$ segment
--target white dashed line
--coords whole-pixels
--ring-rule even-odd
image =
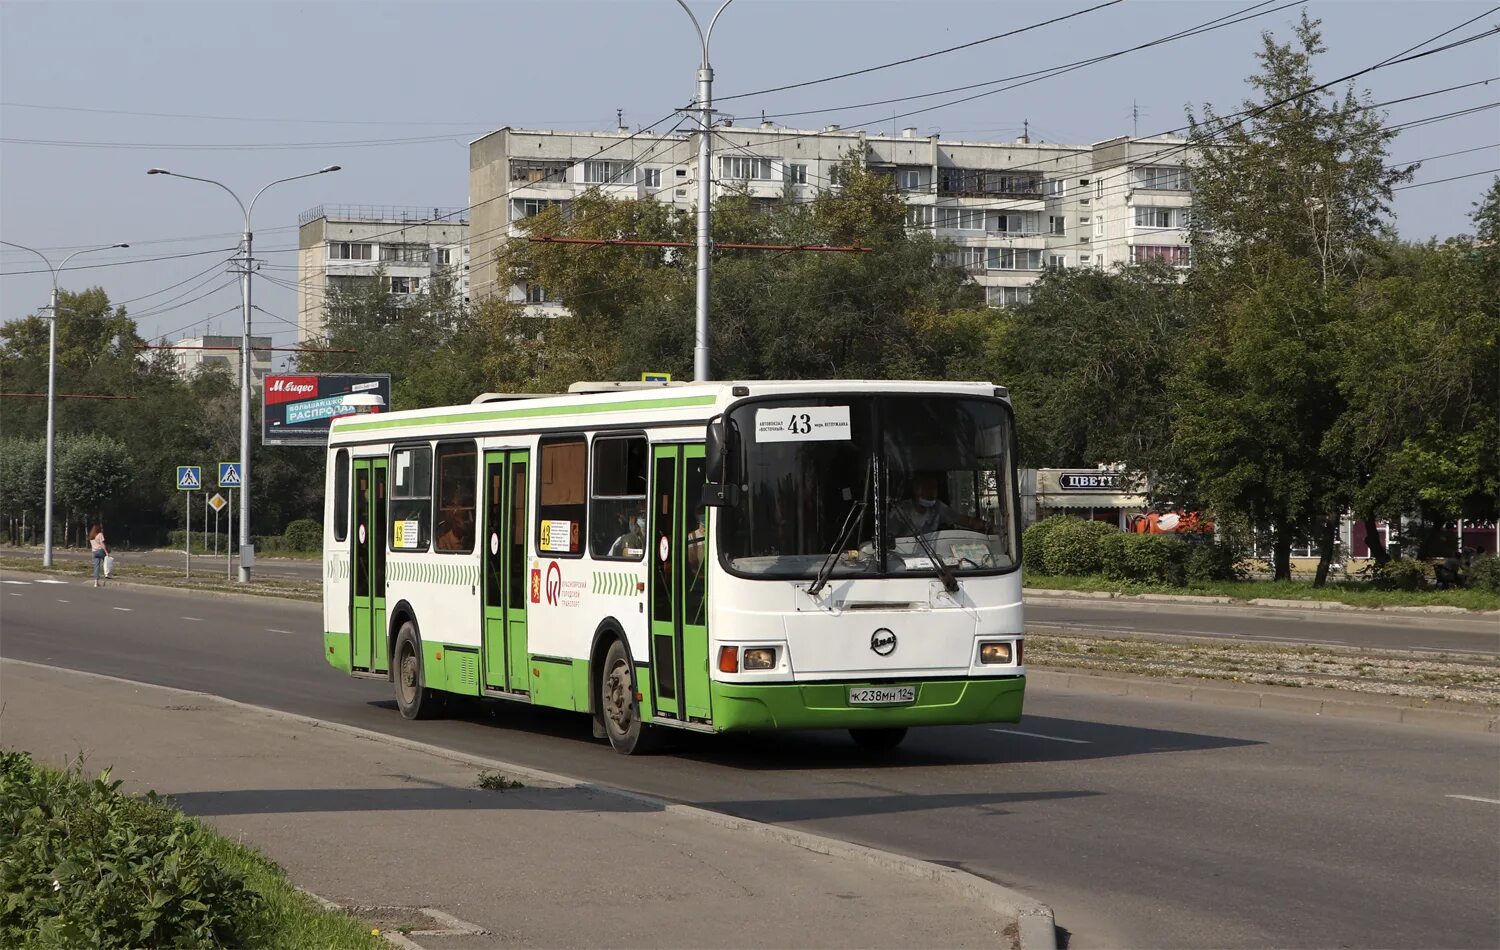
[[[1465,795],[1453,794],[1444,796],[1447,798],[1500,805],[1500,799],[1489,798]]]
[[[70,582],[64,580],[50,579],[40,579],[35,582],[40,584],[63,585],[68,585]]]
[[[14,580],[4,580],[3,583],[8,585],[29,586],[31,582]]]
[[[184,616],[179,619],[194,622],[204,622],[202,618],[193,617],[189,616]]]
[[[8,592],[10,596],[15,596],[19,597],[24,596],[20,593],[16,592]]]
[[[67,603],[71,603],[71,600],[59,598],[57,602],[67,604]]]
[[[1008,729],[990,728],[992,732],[1003,733],[1075,744],[1092,744],[1091,741],[1045,735],[1017,730]]]
[[[293,631],[275,628],[264,628],[269,632],[277,633],[282,634],[295,634],[295,632]]]
[[[115,606],[111,608],[116,611],[127,612],[131,612],[133,608]]]

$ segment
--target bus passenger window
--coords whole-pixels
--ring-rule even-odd
[[[590,552],[594,558],[637,561],[644,557],[647,503],[648,444],[644,437],[596,438],[593,444],[593,473],[590,506]]]
[[[425,551],[429,548],[431,528],[432,451],[429,445],[398,448],[393,452],[392,467],[394,473],[390,507],[390,549],[400,552]]]
[[[540,458],[536,541],[538,554],[558,556],[582,556],[583,550],[582,541],[586,516],[587,445],[583,437],[569,437],[561,440],[542,442],[540,449]]]
[[[477,451],[474,443],[439,444],[437,455],[437,506],[436,551],[446,553],[472,553],[476,534],[476,495]]]
[[[334,464],[334,496],[333,503],[335,541],[342,542],[346,540],[348,534],[350,465],[348,450],[340,449],[336,454]]]

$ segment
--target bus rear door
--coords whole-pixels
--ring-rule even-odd
[[[353,460],[355,491],[355,529],[350,540],[352,569],[351,600],[352,665],[355,670],[384,673],[388,667],[385,639],[385,567],[386,483],[387,459],[366,459]]]

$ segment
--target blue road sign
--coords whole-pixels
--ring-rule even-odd
[[[176,488],[181,491],[197,491],[202,489],[201,466],[177,466]]]
[[[219,462],[218,467],[218,488],[241,488],[241,481],[240,462]]]

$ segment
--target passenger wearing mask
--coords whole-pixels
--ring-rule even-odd
[[[988,533],[988,526],[980,519],[962,514],[938,498],[938,475],[929,472],[918,474],[913,480],[911,497],[892,504],[889,528],[895,535],[926,534],[950,528],[963,528]]]
[[[639,557],[644,550],[646,529],[646,509],[644,499],[637,506],[635,511],[630,517],[625,531],[612,543],[608,556],[614,558]]]

